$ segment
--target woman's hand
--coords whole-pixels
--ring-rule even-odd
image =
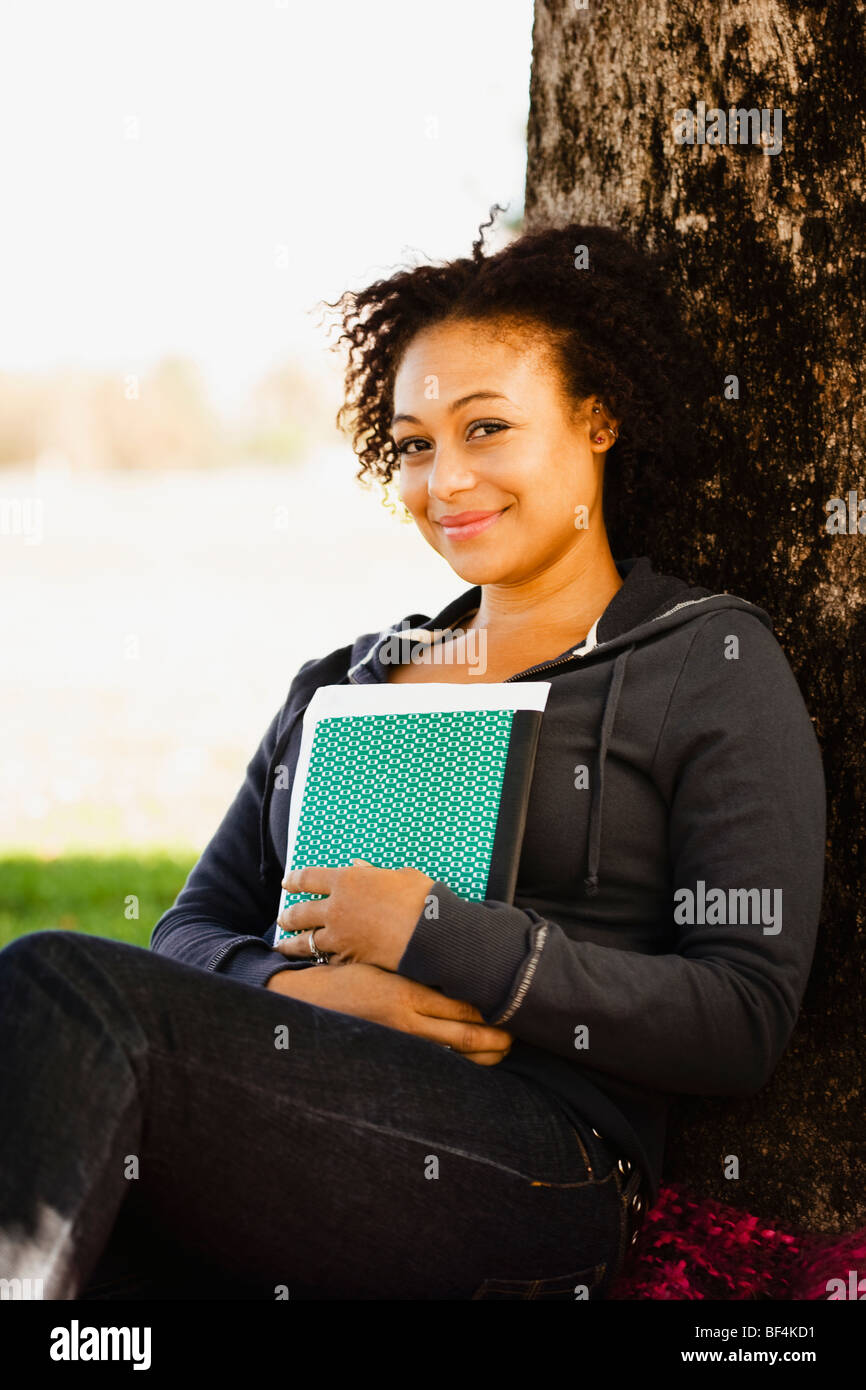
[[[310,866],[287,873],[282,886],[290,892],[326,893],[325,898],[301,901],[280,912],[276,921],[284,930],[305,932],[316,928],[315,945],[321,953],[329,955],[334,964],[365,963],[395,972],[435,880],[416,868],[385,869],[356,858],[349,866],[333,868]],[[310,958],[309,936],[303,935],[279,942],[274,948],[290,958]]]
[[[484,1023],[482,1015],[471,1003],[453,999],[420,983],[375,966],[355,962],[338,968],[310,966],[307,970],[281,970],[268,980],[266,988],[330,1009],[367,1019],[446,1046],[480,1065],[496,1065],[510,1052],[513,1038],[506,1030]]]

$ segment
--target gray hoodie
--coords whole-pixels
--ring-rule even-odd
[[[506,1027],[516,1041],[501,1066],[532,1079],[572,1118],[588,1123],[644,1170],[652,1203],[661,1179],[667,1111],[673,1094],[750,1095],[765,1086],[790,1039],[809,974],[821,905],[825,843],[825,786],[818,743],[798,685],[764,611],[746,600],[657,574],[646,557],[617,562],[624,582],[601,616],[591,641],[509,678],[552,681],[537,748],[514,903],[466,901],[437,881],[398,966],[400,973],[476,1005],[488,1022]],[[480,603],[481,589],[474,585],[432,618],[417,613],[302,667],[248,767],[245,782],[173,905],[156,923],[151,948],[261,986],[279,969],[308,967],[306,962],[288,962],[271,950],[285,854],[290,795],[304,709],[318,685],[387,681],[395,634],[459,625]]]

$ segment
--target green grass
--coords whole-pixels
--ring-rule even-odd
[[[70,854],[51,859],[22,854],[0,857],[0,947],[28,932],[49,929],[75,930],[147,947],[156,921],[175,899],[196,859],[195,853],[169,850],[98,855]],[[134,895],[138,904],[128,902]]]

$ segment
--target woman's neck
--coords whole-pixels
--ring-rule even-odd
[[[602,554],[589,557],[572,557],[566,574],[564,566],[553,566],[543,574],[523,583],[513,585],[483,584],[480,603],[475,615],[463,625],[464,629],[486,629],[489,641],[504,642],[526,635],[562,634],[566,643],[583,638],[624,583],[608,547]]]

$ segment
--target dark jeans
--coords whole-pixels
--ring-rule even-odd
[[[482,1066],[425,1039],[189,966],[139,947],[63,930],[25,934],[0,952],[0,1278],[42,1279],[44,1299],[119,1297],[349,1299],[604,1298],[626,1252],[628,1198],[614,1152],[586,1123],[578,1132],[543,1088],[498,1066]]]

